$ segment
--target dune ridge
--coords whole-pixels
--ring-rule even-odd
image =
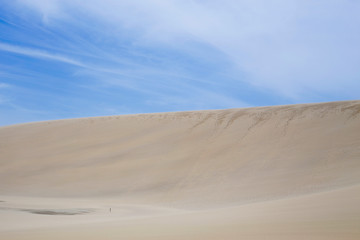
[[[360,235],[360,211],[356,204],[360,197],[360,101],[338,102],[205,111],[144,114],[60,120],[0,127],[0,199],[5,201],[0,206],[14,207],[9,200],[22,202],[21,199],[41,199],[57,207],[62,206],[60,198],[84,203],[99,210],[80,216],[55,216],[66,219],[79,219],[79,228],[58,227],[45,230],[46,223],[37,225],[42,231],[34,232],[34,239],[45,239],[61,230],[69,238],[83,237],[87,239],[100,239],[96,232],[104,234],[105,229],[115,234],[107,239],[115,239],[122,234],[117,229],[141,229],[146,233],[128,232],[124,236],[133,239],[221,239],[225,236],[229,239],[238,239],[240,235],[248,239],[262,239],[270,233],[274,239],[326,239],[358,239]],[[84,219],[96,216],[108,223],[106,209],[109,204],[119,209],[129,205],[143,206],[129,212],[140,212],[139,220],[117,221],[125,216],[111,217],[112,225],[106,227],[101,224],[96,227]],[[20,226],[16,232],[6,233],[7,239],[23,239]],[[170,230],[165,230],[158,225],[166,222]],[[94,226],[90,234],[83,229]],[[30,209],[26,203],[16,205]],[[7,211],[7,217],[15,213]],[[301,220],[290,220],[296,216]],[[41,219],[40,215],[30,217]],[[206,220],[208,216],[214,220]],[[147,224],[153,228],[149,230]],[[230,230],[236,226],[237,230]]]

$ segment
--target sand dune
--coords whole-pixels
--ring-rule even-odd
[[[146,114],[50,121],[10,126],[0,128],[0,222],[0,239],[223,239],[360,239],[360,115],[360,101],[342,102],[223,110]]]

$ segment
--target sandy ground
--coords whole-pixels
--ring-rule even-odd
[[[207,111],[132,115],[52,121],[0,127],[0,239],[257,239],[360,239],[360,101]]]

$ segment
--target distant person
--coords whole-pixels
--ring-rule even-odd
[[[110,214],[111,212],[111,207],[109,210]]]

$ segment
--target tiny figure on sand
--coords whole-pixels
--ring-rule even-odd
[[[109,210],[110,214],[111,212],[111,207]]]

